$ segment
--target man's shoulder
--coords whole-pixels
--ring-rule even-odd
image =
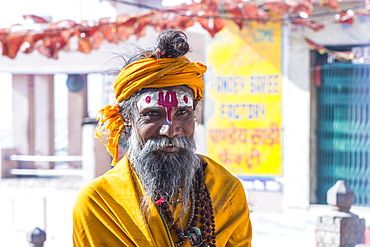
[[[123,186],[125,182],[125,176],[122,175],[122,171],[119,169],[112,168],[112,169],[108,171],[104,174],[95,178],[84,185],[82,186],[80,190],[82,190],[86,192],[93,192],[104,191],[109,189],[113,187],[116,187]]]
[[[81,185],[80,192],[81,192],[89,194],[96,192],[94,191],[98,191],[102,188],[104,188],[104,184],[106,184],[107,180],[105,175],[102,175],[90,181],[89,181],[82,186]]]
[[[212,168],[215,172],[219,172],[226,173],[226,175],[230,175],[233,176],[227,169],[216,161],[209,157],[205,155],[198,154],[202,162],[207,164],[207,168]]]
[[[223,166],[212,159],[206,156],[200,156],[203,162],[207,163],[205,170],[205,182],[210,193],[212,198],[213,203],[215,208],[224,210],[224,205],[229,205],[228,202],[233,198],[237,198],[239,201],[239,203],[246,203],[245,198],[245,191],[241,181],[236,176],[232,174]]]
[[[198,154],[202,161],[208,165],[206,165],[206,169],[205,171],[207,176],[213,176],[217,177],[217,180],[223,180],[223,179],[236,182],[236,183],[240,183],[240,181],[237,177],[232,174],[223,166],[211,158],[207,156]]]

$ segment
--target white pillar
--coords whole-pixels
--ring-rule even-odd
[[[34,91],[35,99],[34,97],[35,109],[35,154],[38,155],[54,155],[54,75],[34,75]],[[35,163],[36,167],[48,169],[53,167],[54,163],[44,162],[39,163]]]

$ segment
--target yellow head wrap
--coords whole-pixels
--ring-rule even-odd
[[[198,100],[202,99],[204,87],[202,76],[206,71],[206,66],[198,62],[192,62],[185,57],[169,58],[158,59],[150,58],[137,61],[126,66],[118,75],[114,83],[116,105],[108,105],[99,110],[100,116],[98,124],[94,134],[102,141],[113,158],[112,165],[115,165],[118,161],[118,147],[120,137],[125,128],[124,121],[119,111],[118,104],[122,101],[128,99],[136,93],[140,91],[144,88],[159,88],[184,85],[190,86],[194,93],[194,98]]]

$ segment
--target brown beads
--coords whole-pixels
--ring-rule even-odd
[[[184,230],[180,229],[178,225],[174,223],[174,219],[170,210],[170,204],[166,201],[159,206],[162,212],[165,217],[167,224],[172,225],[171,227],[177,234],[179,242],[175,243],[175,246],[180,246],[185,242],[188,237],[190,240],[190,234],[196,234],[195,230],[199,223],[200,234],[202,237],[202,244],[199,246],[210,247],[216,247],[216,229],[215,220],[212,203],[208,189],[204,181],[204,173],[203,169],[198,169],[195,175],[195,178],[191,195],[191,206],[188,224]]]

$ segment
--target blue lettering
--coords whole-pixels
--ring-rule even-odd
[[[247,119],[251,120],[258,119],[262,119],[265,117],[266,109],[266,104],[222,104],[221,107],[221,118],[226,118],[236,120],[243,120]]]
[[[279,75],[252,75],[250,76],[249,87],[249,93],[252,94],[278,94],[279,92]]]
[[[244,93],[245,87],[245,76],[217,76],[216,79],[215,83],[216,85],[216,89],[218,93],[233,94],[240,94]]]
[[[274,38],[274,29],[272,28],[270,29],[266,29],[268,30],[262,29],[256,29],[253,33],[253,37],[254,41],[259,43],[262,42],[266,42],[273,43],[274,41],[273,36]]]

